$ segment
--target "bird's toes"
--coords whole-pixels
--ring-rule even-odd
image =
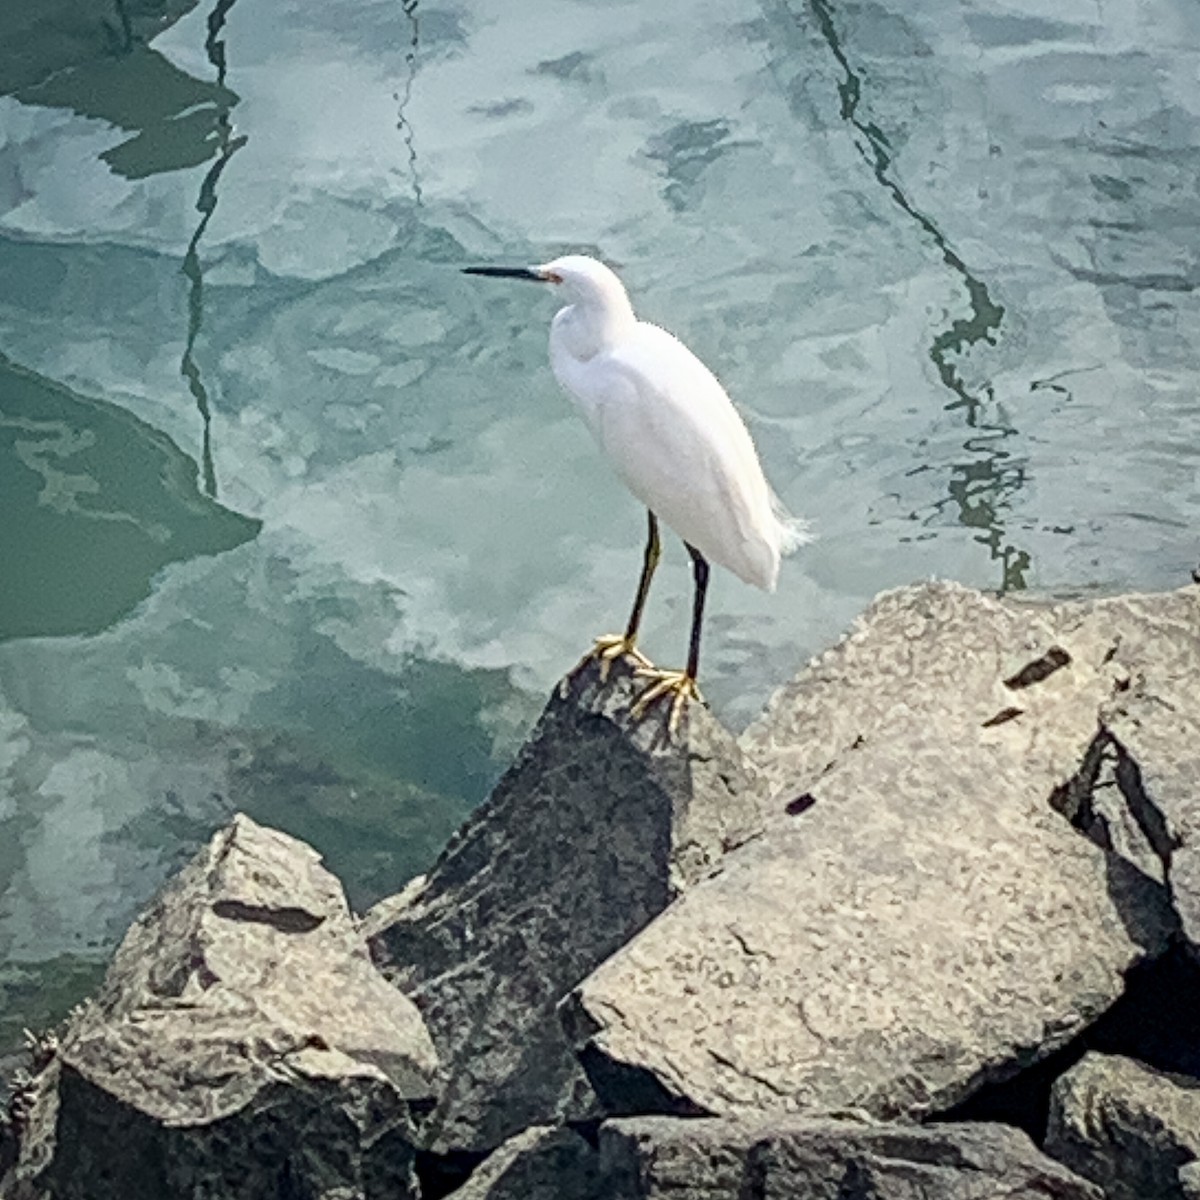
[[[607,682],[612,666],[615,661],[631,651],[633,648],[624,637],[610,635],[596,638],[591,657],[598,659],[600,680],[602,684]]]
[[[630,715],[635,720],[641,719],[650,707],[663,697],[670,696],[670,704],[667,714],[666,729],[669,738],[674,738],[684,711],[691,700],[703,703],[703,699],[694,678],[684,671],[667,671],[651,668],[636,670],[635,675],[650,681],[631,706]]]
[[[672,701],[667,724],[668,734],[672,739],[676,735],[681,717],[690,699],[703,704],[703,699],[694,679],[685,676],[683,682],[675,691]]]
[[[571,674],[573,675],[595,660],[599,665],[600,683],[606,683],[613,663],[622,658],[630,659],[638,670],[652,668],[650,660],[638,650],[632,640],[625,635],[602,635],[594,640],[593,647],[583,658]]]
[[[676,737],[681,716],[688,699],[688,692],[681,688],[677,690],[672,698],[667,721],[668,736],[672,739]]]
[[[655,681],[647,685],[637,697],[629,710],[633,719],[638,720],[644,715],[650,706],[675,687],[677,672],[638,669],[634,674],[639,677],[652,677]]]

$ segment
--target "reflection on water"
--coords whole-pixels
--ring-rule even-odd
[[[35,5],[6,4],[0,7],[0,94],[8,94],[40,84],[97,58],[130,53],[138,42],[146,42],[195,7],[197,0],[41,0]]]
[[[408,115],[418,70],[418,56],[420,48],[420,19],[418,11],[419,0],[401,0],[401,9],[410,26],[411,33],[404,58],[406,69],[402,91],[392,94],[397,103],[397,127],[401,133],[407,153],[407,164],[414,200],[419,207],[423,202],[422,189],[417,163],[416,135]]]
[[[187,246],[181,269],[189,283],[187,336],[180,369],[187,382],[202,422],[201,460],[205,491],[210,497],[217,495],[217,481],[212,444],[212,415],[209,395],[194,353],[203,320],[203,273],[198,251],[200,242],[217,206],[217,186],[221,175],[233,154],[246,144],[247,137],[234,135],[230,109],[220,112],[217,130],[217,157],[202,180],[196,206],[201,218]],[[221,34],[228,14],[236,0],[218,0],[208,17],[205,50],[217,73],[217,86],[224,89],[226,74],[225,44]]]
[[[723,154],[736,147],[730,141],[731,125],[725,118],[697,122],[686,122],[674,125],[652,140],[647,149],[647,158],[662,164],[667,182],[663,192],[664,197],[675,212],[684,212],[695,205],[698,194],[702,191],[705,169]]]
[[[0,91],[11,91],[26,104],[64,109],[103,121],[135,135],[104,151],[101,157],[113,171],[131,180],[191,167],[206,161],[220,150],[220,125],[237,98],[219,82],[214,84],[193,78],[137,37],[128,14],[114,27],[102,21],[95,26],[96,43],[82,51],[77,40],[64,35],[62,46],[44,46],[42,59],[34,81],[21,83],[21,73],[10,71],[8,81],[0,80]],[[175,9],[175,18],[194,6],[193,2]],[[36,62],[32,53],[21,62]],[[53,63],[65,60],[64,66],[56,68]],[[83,61],[70,62],[72,54]]]
[[[261,523],[223,508],[197,492],[194,464],[163,435],[118,406],[82,396],[0,356],[0,545],[0,639],[98,632],[121,618],[150,593],[153,576],[167,563],[226,551],[256,536]]]
[[[1028,552],[1013,545],[1005,536],[1004,515],[1010,501],[1025,483],[1025,463],[1013,458],[1004,446],[1005,440],[1017,432],[1006,424],[1004,411],[998,411],[990,420],[977,422],[978,433],[964,442],[964,449],[973,456],[969,461],[952,464],[948,500],[956,506],[958,519],[964,526],[981,530],[979,540],[988,547],[992,559],[1001,565],[1001,574],[997,589],[1002,593],[1026,588],[1026,575],[1032,565]]]
[[[993,300],[985,283],[974,275],[931,218],[915,206],[893,174],[893,151],[881,126],[860,111],[863,102],[862,77],[854,69],[839,37],[830,0],[809,0],[820,31],[842,73],[838,86],[841,116],[856,132],[855,146],[893,202],[930,237],[945,263],[964,285],[969,311],[935,336],[928,352],[943,385],[955,395],[945,408],[962,411],[968,427],[979,430],[963,445],[971,460],[950,465],[949,501],[956,506],[959,523],[981,531],[979,540],[988,547],[991,558],[1000,564],[999,591],[1023,590],[1031,563],[1030,554],[1011,543],[1005,528],[1004,512],[1024,481],[1024,467],[1002,443],[1017,432],[1001,415],[989,415],[987,402],[993,399],[990,386],[968,387],[956,362],[978,342],[994,344],[1004,316],[1004,308]],[[939,512],[946,502],[933,506]]]

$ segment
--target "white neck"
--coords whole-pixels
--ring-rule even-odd
[[[552,347],[565,352],[578,361],[587,361],[604,349],[620,341],[637,322],[627,297],[622,290],[619,294],[608,293],[601,296],[577,297],[575,302],[563,308],[556,314],[552,327]]]

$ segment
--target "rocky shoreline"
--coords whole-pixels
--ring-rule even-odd
[[[756,1199],[1200,1198],[1200,589],[1047,605],[996,599],[954,584],[932,583],[882,594],[839,644],[807,666],[738,740],[697,706],[671,745],[657,722],[629,722],[633,681],[618,668],[605,681],[590,667],[562,684],[512,767],[427,874],[358,919],[310,847],[239,815],[178,875],[128,932],[100,989],[56,1035],[37,1039],[0,1128],[0,1198],[287,1197],[498,1200]]]

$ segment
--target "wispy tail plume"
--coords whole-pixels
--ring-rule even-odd
[[[781,555],[786,556],[801,546],[813,542],[817,536],[810,523],[805,519],[791,515],[778,498],[772,494],[772,511],[780,527],[780,536],[779,547]]]

